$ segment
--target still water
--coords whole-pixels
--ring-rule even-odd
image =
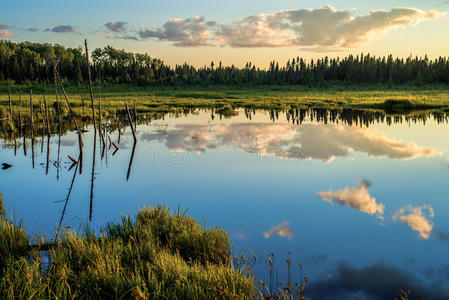
[[[14,166],[0,172],[0,187],[7,211],[18,220],[22,220],[29,231],[53,237],[62,217],[61,226],[78,230],[87,224],[96,230],[125,214],[135,214],[138,208],[155,204],[165,204],[173,208],[187,209],[189,215],[205,222],[210,227],[219,226],[229,231],[235,253],[245,251],[258,277],[279,287],[288,281],[287,258],[292,261],[292,281],[301,283],[301,272],[309,277],[312,299],[325,298],[329,295],[352,298],[354,293],[367,299],[379,299],[400,288],[418,290],[429,299],[447,299],[449,275],[449,127],[446,117],[425,112],[413,117],[400,116],[388,117],[376,112],[305,110],[293,112],[239,111],[239,115],[224,119],[210,111],[198,110],[189,114],[173,115],[137,125],[138,141],[133,152],[133,138],[128,127],[120,136],[118,130],[108,132],[107,147],[103,149],[100,138],[96,139],[94,180],[92,185],[92,169],[94,142],[93,127],[86,127],[82,172],[75,177],[69,201],[65,202],[76,168],[70,169],[71,162],[67,155],[78,158],[78,138],[74,132],[35,139],[33,152],[31,139],[25,139],[27,148],[23,150],[23,141],[0,140],[0,163],[8,163]],[[267,259],[274,252],[274,264],[271,277]],[[120,147],[117,152],[109,143],[109,139]]]

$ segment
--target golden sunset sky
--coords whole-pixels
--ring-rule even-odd
[[[439,0],[420,1],[382,0],[377,1],[331,0],[326,1],[278,0],[230,0],[226,1],[146,0],[50,1],[17,0],[4,2],[0,14],[0,38],[18,42],[24,41],[58,43],[68,47],[78,47],[83,44],[84,38],[88,39],[91,49],[108,45],[129,51],[149,54],[162,60],[171,65],[187,62],[196,66],[209,65],[211,61],[241,66],[250,61],[257,66],[265,68],[272,59],[284,64],[290,58],[300,56],[307,59],[327,56],[332,57],[363,53],[369,53],[379,56],[391,54],[402,57],[413,55],[422,56],[426,54],[431,58],[449,55],[449,17],[446,13],[449,8],[449,1]]]

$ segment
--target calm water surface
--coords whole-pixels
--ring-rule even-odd
[[[303,110],[297,123],[297,113],[247,112],[240,110],[239,115],[227,119],[212,115],[210,111],[197,111],[193,114],[166,117],[137,127],[138,139],[131,167],[133,140],[129,128],[121,137],[118,151],[113,156],[114,148],[103,150],[98,137],[96,143],[93,201],[90,200],[94,141],[92,127],[84,136],[84,154],[82,174],[76,175],[71,196],[67,204],[62,225],[78,230],[87,223],[97,231],[109,221],[118,221],[123,214],[135,214],[138,208],[155,204],[165,204],[173,208],[188,209],[188,215],[205,220],[206,226],[220,226],[229,231],[236,253],[244,249],[250,258],[254,254],[253,267],[259,277],[269,281],[268,255],[274,253],[273,283],[278,286],[288,280],[286,259],[291,257],[294,281],[300,282],[299,262],[303,264],[303,275],[310,277],[312,298],[319,299],[327,294],[351,297],[353,290],[359,295],[382,298],[389,288],[415,288],[435,299],[445,299],[449,276],[449,128],[447,121],[427,113],[417,119],[401,117],[389,118],[376,114],[331,113],[321,110],[318,115]],[[12,164],[12,168],[0,171],[0,187],[7,211],[17,219],[22,219],[29,231],[54,236],[63,211],[67,194],[75,169],[69,170],[71,162],[67,156],[78,157],[77,135],[72,132],[62,136],[58,148],[58,136],[35,138],[33,169],[31,140],[27,139],[26,154],[21,141],[15,150],[12,141],[0,140],[0,161]],[[118,131],[109,132],[110,139],[118,145]]]

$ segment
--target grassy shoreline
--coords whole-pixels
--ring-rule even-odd
[[[135,217],[122,216],[121,221],[107,224],[97,235],[87,227],[80,233],[67,229],[60,233],[59,238],[49,240],[42,237],[29,235],[22,223],[17,223],[6,217],[0,191],[0,294],[3,299],[179,299],[268,299],[308,300],[311,293],[309,280],[306,275],[303,282],[297,284],[289,281],[284,285],[277,286],[271,293],[271,285],[257,279],[248,259],[243,256],[236,257],[231,254],[231,243],[228,232],[218,227],[209,228],[179,210],[171,210],[164,206],[156,206],[140,209]],[[398,285],[394,299],[409,299],[410,291]],[[272,252],[267,263],[272,267],[274,256]],[[291,262],[289,258],[286,262],[289,271]]]
[[[100,234],[96,235],[88,229],[83,233],[68,231],[62,232],[48,252],[49,266],[43,260],[40,246],[49,242],[41,237],[33,238],[28,235],[22,224],[11,223],[6,217],[0,215],[0,293],[4,299],[72,299],[76,298],[91,299],[253,299],[258,292],[252,275],[243,269],[232,265],[230,241],[227,232],[219,228],[210,229],[203,226],[180,211],[173,211],[161,206],[140,209],[136,217],[123,217],[121,222],[108,224]]]
[[[147,87],[147,88],[118,85],[94,89],[95,105],[98,105],[98,98],[102,98],[102,108],[105,113],[112,114],[123,109],[125,103],[135,103],[139,113],[163,112],[176,112],[184,108],[239,108],[258,109],[281,110],[293,108],[349,108],[372,109],[397,112],[424,109],[431,109],[445,111],[449,111],[449,88],[439,88],[424,90],[412,90],[400,89],[396,90],[356,89],[308,89],[298,86],[266,86],[255,88],[223,88],[219,87],[203,88],[172,89]],[[80,113],[83,97],[86,114],[89,114],[90,99],[87,88],[68,86],[67,91],[70,102],[76,113]],[[13,109],[17,109],[19,101],[19,89],[22,93],[21,97],[23,103],[29,102],[29,90],[24,86],[13,86],[12,91],[12,101]],[[44,94],[51,106],[55,100],[54,86],[39,91],[33,90],[33,100],[36,106]],[[5,114],[9,109],[9,100],[7,90],[3,87],[0,91],[0,116]],[[64,101],[62,95],[60,95],[60,101]],[[22,113],[27,114],[26,109]]]
[[[297,86],[298,90],[278,90],[274,87],[265,87],[265,89],[234,89],[216,90],[206,89],[202,90],[192,89],[154,89],[134,90],[120,89],[116,86],[106,93],[94,93],[94,108],[97,119],[99,115],[99,101],[101,97],[101,116],[103,120],[107,120],[108,128],[112,128],[127,126],[128,121],[125,109],[125,102],[133,109],[134,105],[140,122],[148,122],[155,119],[159,119],[168,114],[180,115],[191,112],[197,109],[210,109],[212,113],[226,117],[231,117],[238,114],[237,109],[253,110],[286,111],[294,112],[303,109],[313,109],[317,110],[326,109],[338,111],[343,113],[345,109],[356,110],[359,116],[380,114],[393,117],[400,116],[421,117],[431,113],[444,117],[449,113],[449,90],[441,89],[415,91],[395,90],[370,91],[366,90],[351,91],[321,90],[300,90]],[[17,89],[13,87],[11,95],[11,108],[13,117],[11,122],[9,107],[9,94],[0,94],[0,128],[1,136],[14,138],[23,134],[32,135],[30,123],[29,92],[20,94]],[[54,91],[40,94],[33,91],[33,115],[35,128],[45,130],[43,96],[47,99],[49,122],[52,134],[59,131],[59,120],[55,94]],[[76,119],[85,124],[93,121],[92,117],[90,96],[85,89],[67,92],[68,98]],[[69,129],[72,116],[68,109],[63,96],[59,94],[59,99],[63,129]]]

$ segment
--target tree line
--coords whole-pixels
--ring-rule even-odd
[[[422,57],[395,58],[391,55],[384,57],[378,57],[368,54],[352,55],[342,58],[325,58],[306,60],[300,57],[294,57],[281,67],[278,62],[272,61],[268,69],[261,69],[249,62],[242,68],[234,66],[223,66],[221,62],[197,68],[188,64],[169,66],[161,60],[145,54],[136,54],[108,47],[93,49],[90,61],[93,81],[97,83],[176,86],[203,85],[281,85],[286,84],[312,86],[324,86],[334,83],[377,85],[412,85],[421,86],[427,84],[449,84],[449,60],[446,56],[433,59]],[[84,83],[88,78],[85,56],[82,48],[66,48],[60,45],[25,42],[19,43],[3,40],[0,44],[0,82],[11,80],[17,83],[52,83],[54,79],[54,65],[57,64],[59,74],[64,80],[77,85]]]

